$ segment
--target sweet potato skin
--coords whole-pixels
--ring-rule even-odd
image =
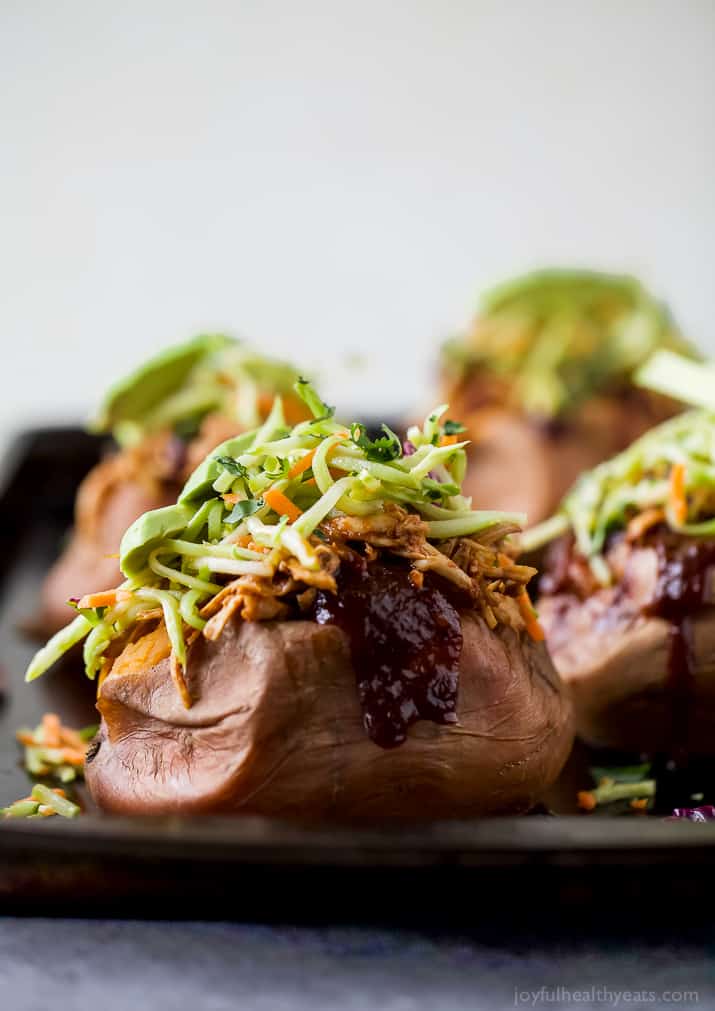
[[[68,598],[103,589],[113,588],[123,581],[117,556],[121,539],[126,529],[144,512],[168,505],[175,501],[178,487],[164,486],[149,487],[136,480],[128,480],[116,487],[105,498],[100,522],[91,533],[79,525],[73,530],[66,548],[48,572],[41,590],[39,615],[33,623],[38,634],[49,635],[61,628],[77,615],[68,604]]]
[[[347,638],[337,627],[304,621],[246,623],[236,619],[215,643],[199,638],[190,652],[187,679],[195,705],[184,710],[164,659],[148,669],[111,673],[102,686],[97,706],[102,716],[98,750],[87,766],[86,779],[93,797],[103,810],[127,814],[247,813],[318,820],[457,818],[528,810],[560,771],[572,744],[572,723],[569,701],[544,647],[507,628],[491,633],[479,616],[462,615],[463,639],[457,726],[420,721],[411,726],[406,743],[388,751],[373,744],[364,730]]]
[[[653,401],[616,395],[591,398],[564,422],[552,429],[509,407],[485,406],[463,416],[472,444],[468,449],[470,464],[464,484],[464,494],[472,495],[481,508],[525,512],[531,526],[549,517],[581,473],[590,469],[623,449],[653,425],[673,413],[672,405],[663,398]]]

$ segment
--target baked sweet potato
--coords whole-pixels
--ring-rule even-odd
[[[231,621],[217,642],[197,641],[190,651],[185,677],[194,702],[188,711],[182,705],[169,671],[169,646],[163,629],[126,648],[102,686],[98,701],[103,726],[86,774],[91,794],[103,810],[125,814],[214,813],[238,812],[315,819],[394,818],[450,818],[527,811],[560,772],[572,744],[571,712],[566,694],[543,645],[507,627],[491,632],[479,616],[462,613],[463,640],[456,725],[414,722],[403,745],[387,751],[366,736],[347,637],[340,629],[308,621],[260,622]]]
[[[686,755],[715,754],[715,424],[712,409],[687,411],[653,429],[620,454],[584,476],[564,500],[557,516],[523,535],[522,547],[534,549],[550,541],[540,587],[539,613],[554,661],[574,697],[578,734],[591,743],[632,751],[656,752],[679,759]],[[637,381],[648,388],[677,396],[697,406],[713,403],[712,366],[695,363],[669,352],[659,352],[638,372]]]
[[[289,430],[279,402],[260,430],[226,440],[191,475],[174,505],[141,516],[122,538],[120,563],[128,582],[117,590],[86,597],[74,622],[51,639],[28,666],[27,680],[40,676],[68,649],[83,638],[86,674],[98,680],[101,727],[86,768],[88,787],[101,809],[134,814],[245,812],[318,819],[458,817],[524,811],[552,784],[567,756],[572,738],[570,702],[549,658],[526,589],[535,571],[507,554],[507,539],[521,528],[519,515],[477,510],[458,492],[466,448],[435,411],[412,436],[410,454],[388,427],[374,440],[359,423],[341,424],[305,379],[295,385],[314,418]]]
[[[696,353],[679,334],[667,310],[635,278],[581,270],[547,269],[511,279],[483,293],[476,317],[466,331],[444,344],[441,357],[441,397],[464,423],[470,445],[470,470],[463,486],[484,508],[517,509],[526,512],[531,525],[550,516],[578,475],[625,448],[642,433],[678,410],[673,400],[634,389],[633,372],[655,348],[674,348],[694,357]]]
[[[693,572],[668,577],[657,543],[622,549],[617,581],[612,586],[595,589],[583,599],[569,591],[541,597],[538,610],[553,660],[572,694],[578,735],[591,744],[629,751],[688,753],[695,755],[715,755],[715,608],[702,601],[685,601],[675,620],[659,612],[664,579],[673,578],[672,592],[686,596],[693,587]],[[704,557],[697,590],[715,579],[715,546],[708,545],[712,558]]]

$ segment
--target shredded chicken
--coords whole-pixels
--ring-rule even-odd
[[[408,512],[396,504],[387,503],[383,512],[366,517],[341,516],[324,520],[321,528],[330,541],[339,542],[359,541],[374,547],[392,549],[396,548],[405,549],[416,548],[425,543],[428,529],[426,522],[417,515]]]
[[[526,596],[525,589],[536,570],[516,563],[501,547],[502,541],[514,528],[505,526],[496,538],[491,530],[483,536],[459,537],[433,544],[427,540],[428,526],[421,518],[396,505],[389,504],[382,513],[367,517],[340,516],[326,520],[311,541],[320,565],[315,570],[306,568],[294,556],[282,560],[273,576],[242,575],[229,582],[199,610],[206,623],[201,633],[193,629],[187,640],[187,647],[200,635],[211,641],[217,640],[234,616],[249,622],[284,619],[310,608],[318,591],[338,593],[337,577],[342,559],[351,555],[358,545],[369,565],[383,555],[403,558],[410,563],[409,579],[416,590],[422,587],[426,573],[432,573],[455,586],[482,616],[491,630],[500,624],[519,629],[526,627],[521,604]],[[100,675],[100,684],[111,670],[116,656],[134,637],[147,634],[147,621],[136,624],[133,632],[111,646]],[[187,708],[191,702],[183,671],[173,652],[170,659],[171,674]],[[160,609],[150,609],[141,616],[148,620],[160,619]]]
[[[366,517],[338,517],[324,521],[321,528],[333,542],[332,546],[339,551],[340,545],[353,541],[365,544],[371,561],[377,556],[376,547],[409,560],[412,568],[411,578],[413,585],[420,586],[425,572],[431,572],[452,583],[470,597],[474,606],[482,615],[491,629],[500,624],[520,625],[519,609],[510,598],[519,597],[536,571],[533,567],[518,564],[501,550],[501,542],[517,528],[507,525],[489,529],[482,537],[454,538],[434,546],[427,539],[428,526],[421,518],[394,504],[388,504],[382,514]]]
[[[170,672],[185,708],[188,709],[192,707],[192,700],[185,678],[184,670],[175,652],[172,650],[170,657]]]

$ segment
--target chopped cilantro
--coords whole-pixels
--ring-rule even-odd
[[[380,427],[385,434],[374,440],[370,439],[363,425],[354,422],[350,429],[351,440],[365,452],[368,461],[385,463],[399,458],[402,454],[402,446],[399,438],[389,427],[384,424]]]
[[[238,501],[234,506],[230,514],[225,518],[224,522],[230,525],[234,525],[257,512],[265,504],[262,498],[257,499],[249,499]]]
[[[245,479],[249,476],[247,468],[231,457],[221,456],[214,459],[226,470],[231,474]]]

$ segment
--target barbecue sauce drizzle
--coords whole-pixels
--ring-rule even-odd
[[[693,633],[691,618],[709,599],[708,573],[715,564],[715,542],[665,538],[656,540],[655,547],[658,558],[658,577],[653,599],[646,609],[647,614],[662,617],[670,623],[670,641],[667,684],[672,706],[672,731],[671,754],[675,761],[682,760],[687,753],[691,705],[694,693],[695,681]]]
[[[312,619],[321,624],[335,624],[348,635],[365,729],[372,740],[382,748],[395,748],[406,741],[408,727],[420,718],[440,724],[457,723],[456,711],[462,639],[461,621],[456,605],[429,578],[419,589],[410,580],[407,566],[374,561],[369,563],[358,552],[350,551],[342,560],[337,578],[338,592],[318,591],[311,609]]]

